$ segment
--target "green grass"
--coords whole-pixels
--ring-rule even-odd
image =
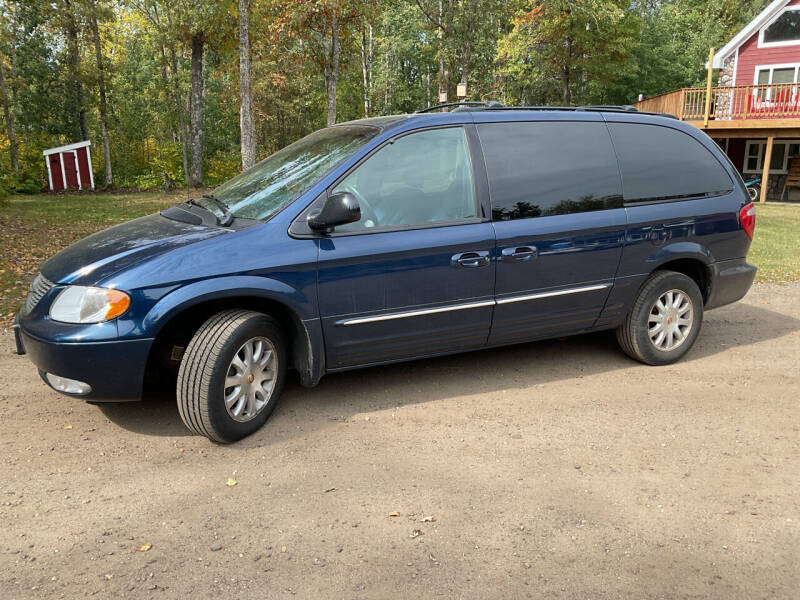
[[[156,212],[185,198],[185,190],[168,194],[159,192],[129,193],[48,194],[12,196],[0,202],[0,327],[9,323],[22,304],[30,283],[43,261],[70,244],[94,232],[137,217]]]
[[[121,222],[158,211],[185,198],[185,191],[166,194],[158,192],[140,193],[114,193],[14,196],[0,202],[0,326],[7,325],[21,306],[30,283],[42,262],[66,246],[91,233]],[[800,281],[800,205],[780,204],[757,205],[756,232],[748,260],[759,267],[757,282],[783,282]]]
[[[756,206],[756,223],[754,239],[747,260],[759,268],[757,281],[782,283],[787,282],[800,281],[800,205],[790,204],[767,204]]]

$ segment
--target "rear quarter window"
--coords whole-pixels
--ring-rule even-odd
[[[669,127],[636,123],[610,123],[609,128],[619,161],[622,178],[623,194],[626,203],[662,201],[721,195],[733,191],[733,182],[718,159],[696,139],[685,133]]]

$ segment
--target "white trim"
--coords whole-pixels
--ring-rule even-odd
[[[757,48],[768,48],[792,46],[800,45],[800,38],[794,40],[790,40],[779,42],[764,42],[764,34],[766,30],[788,11],[800,11],[800,6],[794,5],[785,7],[765,24],[759,29]]]
[[[59,159],[61,168],[62,176],[62,185],[64,190],[69,190],[65,174],[64,159],[64,153],[62,152],[63,153],[59,153]]]
[[[712,64],[712,69],[721,69],[725,60],[733,51],[737,49],[744,43],[778,12],[787,6],[790,0],[773,0],[766,8],[741,30],[724,46],[718,50],[714,57]],[[708,63],[706,63],[706,68],[708,67]]]
[[[53,184],[52,173],[50,164],[50,160],[49,156],[45,156],[45,160],[48,172],[48,176],[49,186],[50,191],[53,191]]]
[[[737,85],[738,73],[739,47],[737,48],[735,53],[734,64],[733,74],[731,86]],[[733,95],[731,98],[731,106],[733,101]],[[731,110],[732,113],[732,107]]]
[[[91,156],[90,145],[87,145],[86,148],[88,168],[90,176],[90,181],[91,189],[94,190],[95,186],[93,176],[93,172]]]
[[[72,151],[74,157],[76,172],[78,184],[78,189],[81,190],[82,186],[80,170],[80,166],[78,158],[77,149]]]
[[[348,326],[427,315],[439,313],[513,303],[586,292],[595,291],[612,287],[612,283],[594,285],[543,292],[499,299],[466,303],[428,309],[415,310],[349,319],[336,322],[336,325]]]
[[[87,140],[58,147],[50,148],[43,151],[43,155],[46,156],[52,154],[75,150],[75,149],[83,147],[87,147],[91,145],[91,141]]]

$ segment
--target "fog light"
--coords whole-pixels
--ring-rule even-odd
[[[91,386],[86,383],[71,379],[55,375],[47,372],[45,376],[50,385],[56,390],[64,393],[71,394],[84,395],[91,392]]]

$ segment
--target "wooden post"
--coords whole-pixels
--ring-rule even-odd
[[[712,81],[713,73],[713,66],[712,64],[714,56],[714,48],[712,47],[709,52],[707,81],[705,106],[704,117],[704,127],[708,126],[709,117],[711,102]]]
[[[767,138],[767,142],[762,169],[762,176],[760,197],[759,199],[760,203],[765,203],[768,189],[768,183],[769,171],[773,147],[774,137],[771,136]]]
[[[678,113],[677,116],[679,120],[683,120],[683,116],[685,103],[685,88],[681,88],[679,103],[680,102]]]

